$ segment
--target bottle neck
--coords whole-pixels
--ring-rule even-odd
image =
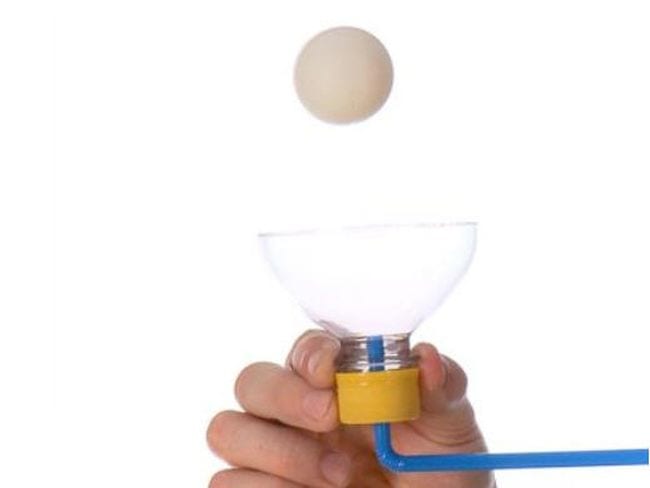
[[[364,336],[341,338],[341,347],[337,362],[337,371],[342,372],[361,372],[402,369],[414,367],[417,363],[417,357],[411,353],[409,340],[410,334],[381,335],[383,346],[383,360],[371,360],[368,346],[370,337]],[[378,340],[374,336],[371,340]]]

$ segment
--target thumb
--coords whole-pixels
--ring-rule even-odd
[[[419,357],[421,401],[422,415],[412,423],[416,430],[429,440],[444,446],[461,446],[482,443],[482,436],[475,420],[473,409],[466,397],[467,383],[467,376],[460,366],[453,360],[440,354],[436,348],[430,344],[423,343],[415,346],[414,353]]]

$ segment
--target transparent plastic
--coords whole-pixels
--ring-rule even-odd
[[[322,230],[260,234],[260,240],[263,253],[280,281],[295,298],[313,321],[340,337],[409,334],[440,305],[466,271],[472,259],[476,244],[476,224],[471,222],[350,227],[333,230]]]
[[[411,350],[409,334],[374,336],[375,341],[381,341],[383,353],[379,361],[371,357],[368,337],[348,337],[341,339],[341,347],[336,366],[338,372],[362,372],[411,368],[416,366],[418,358]]]
[[[408,335],[440,305],[467,269],[473,256],[476,243],[476,223],[462,223],[434,223],[414,225],[371,226],[325,231],[261,234],[260,239],[263,252],[279,279],[314,321],[343,339],[338,370],[375,372],[412,366],[414,358],[409,354]],[[488,453],[417,455],[403,455],[393,450],[389,423],[374,424],[375,446],[378,460],[387,468],[394,471],[449,471],[593,466],[648,465],[648,449],[597,451],[519,453],[494,454]]]

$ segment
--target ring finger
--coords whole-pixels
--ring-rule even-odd
[[[289,427],[270,423],[249,414],[229,411],[217,415],[212,421],[208,431],[208,442],[212,450],[219,456],[234,466],[249,468],[284,478],[309,486],[326,488],[346,486],[350,478],[351,464],[349,457],[345,454],[330,450],[317,440],[305,433]]]

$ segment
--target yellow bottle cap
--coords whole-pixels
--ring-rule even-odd
[[[344,372],[336,374],[339,414],[341,424],[367,424],[389,422],[396,422],[412,420],[418,417],[420,413],[420,401],[418,377],[418,368],[401,369],[372,372]]]

